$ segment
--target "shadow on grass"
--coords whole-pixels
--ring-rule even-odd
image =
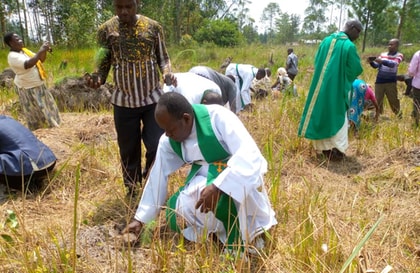
[[[325,156],[321,155],[316,158],[316,159],[320,166],[332,172],[342,175],[353,175],[357,174],[361,172],[363,167],[361,163],[358,161],[356,157],[352,156],[347,156],[342,160],[338,161],[328,160]]]

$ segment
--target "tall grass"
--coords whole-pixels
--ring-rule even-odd
[[[410,115],[412,105],[410,99],[401,95],[403,120],[396,119],[386,103],[384,114],[377,124],[370,120],[363,120],[359,139],[352,136],[347,160],[341,163],[329,163],[315,155],[309,141],[297,137],[297,129],[312,74],[316,46],[295,46],[295,52],[299,56],[300,72],[296,79],[299,97],[284,96],[255,101],[256,111],[249,113],[241,113],[240,117],[255,139],[268,162],[268,172],[264,179],[279,223],[266,234],[266,247],[253,255],[236,259],[222,252],[219,244],[210,240],[195,244],[187,241],[181,236],[168,230],[162,215],[145,231],[137,244],[125,244],[118,238],[118,230],[132,219],[139,198],[125,197],[113,126],[110,112],[86,113],[63,113],[64,123],[60,129],[44,129],[34,133],[47,140],[49,135],[56,136],[57,152],[61,154],[61,147],[67,147],[58,163],[56,174],[47,181],[49,190],[40,195],[11,193],[0,208],[3,213],[0,219],[0,272],[329,272],[357,272],[359,248],[369,253],[371,267],[378,272],[390,263],[397,272],[419,272],[420,263],[414,252],[420,243],[418,235],[419,221],[419,173],[415,157],[419,130],[413,127]],[[218,69],[225,58],[232,55],[233,62],[254,64],[259,67],[271,67],[274,77],[276,69],[285,64],[287,47],[254,45],[246,48],[215,48],[208,46],[189,48],[170,48],[174,72],[183,72],[195,65],[205,65]],[[46,66],[50,76],[47,85],[52,86],[68,76],[79,76],[94,69],[95,49],[75,50],[69,51],[57,48],[47,59]],[[0,112],[20,118],[17,96],[12,89],[3,88],[0,93]],[[172,175],[168,193],[174,193],[183,182],[185,169]],[[364,62],[364,71],[362,78],[373,84],[377,72]],[[383,51],[387,48],[371,48],[363,56]],[[5,67],[5,52],[0,55],[0,67]],[[59,69],[62,60],[67,60],[67,68]],[[399,72],[406,72],[407,63],[403,63]],[[274,63],[269,62],[272,53]]]

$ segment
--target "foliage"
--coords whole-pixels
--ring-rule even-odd
[[[302,28],[302,32],[307,34],[312,33],[312,39],[320,39],[325,35],[325,31],[322,26],[326,21],[327,23],[327,18],[324,12],[328,5],[327,1],[317,0],[309,0],[309,6],[305,10],[306,17],[304,18],[304,22]]]
[[[268,26],[268,30],[271,31],[274,29],[274,24],[280,13],[280,7],[278,3],[271,2],[265,7],[261,16],[261,22],[266,23]]]
[[[206,20],[203,24],[197,31],[193,37],[200,43],[207,42],[212,42],[217,45],[223,47],[232,46],[236,46],[240,44],[244,39],[242,35],[238,30],[234,22],[225,19],[223,20],[211,20],[213,21]]]
[[[254,29],[252,22],[251,24],[245,25],[242,30],[242,33],[247,43],[250,44],[259,41],[258,36],[259,38],[258,33],[255,28]]]
[[[407,2],[405,10],[400,11],[404,13],[405,13],[405,20],[403,25],[402,28],[401,40],[405,43],[419,43],[420,41],[419,32],[420,32],[418,27],[414,27],[412,26],[417,26],[420,21],[420,1],[412,0],[407,1]]]
[[[291,43],[301,39],[320,40],[330,33],[343,28],[345,18],[355,18],[361,20],[364,26],[362,51],[368,46],[381,44],[393,37],[400,38],[403,43],[411,43],[420,41],[420,33],[417,28],[417,24],[420,20],[420,2],[416,0],[342,0],[338,1],[326,0],[310,0],[305,10],[305,16],[301,18],[294,14],[282,13],[280,4],[274,1],[270,2],[264,7],[260,19],[263,24],[260,29],[256,29],[255,22],[250,16],[250,11],[248,7],[250,0],[202,0],[198,1],[186,0],[146,0],[139,1],[138,12],[159,22],[163,25],[167,42],[173,45],[183,42],[183,37],[193,37],[208,42],[203,31],[203,25],[208,25],[212,22],[217,25],[219,21],[227,20],[235,23],[238,31],[245,37],[243,41],[249,44],[257,42],[266,43],[278,42],[283,43]],[[77,0],[73,1],[61,0],[5,0],[0,3],[0,30],[4,33],[8,31],[14,31],[20,34],[27,45],[40,43],[45,40],[49,40],[57,46],[64,46],[70,48],[80,48],[93,44],[95,40],[95,34],[98,26],[114,14],[113,5],[113,0]],[[233,44],[229,37],[219,37],[219,41],[214,44]],[[219,31],[220,34],[232,35],[231,31],[223,32]]]
[[[300,20],[298,15],[290,15],[287,13],[281,13],[280,18],[276,20],[276,34],[275,38],[279,43],[283,44],[296,42],[298,40],[298,36]]]

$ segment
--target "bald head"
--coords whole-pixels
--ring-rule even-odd
[[[201,102],[203,104],[216,104],[223,105],[223,100],[221,95],[215,92],[210,90],[206,90],[203,95]]]
[[[357,39],[363,29],[363,27],[360,21],[356,19],[351,19],[346,22],[344,28],[344,32],[348,35],[350,40],[353,41]]]
[[[390,40],[388,44],[388,48],[389,52],[393,54],[397,52],[399,47],[399,43],[400,43],[398,39],[394,38]]]

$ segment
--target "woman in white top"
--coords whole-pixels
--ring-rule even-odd
[[[14,83],[19,96],[19,100],[27,122],[27,127],[32,130],[48,127],[57,127],[60,123],[59,110],[53,97],[45,85],[46,74],[42,64],[45,61],[47,52],[51,50],[49,42],[44,42],[39,51],[34,53],[24,47],[22,39],[16,33],[10,32],[4,36],[4,42],[10,47],[10,51],[8,55],[8,64],[15,73]]]

